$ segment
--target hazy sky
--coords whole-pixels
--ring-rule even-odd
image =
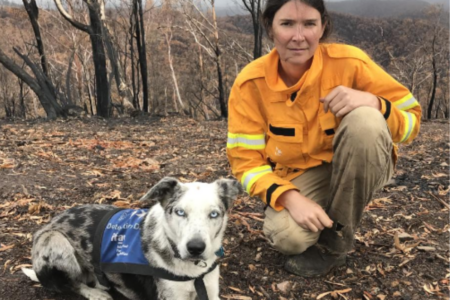
[[[216,6],[220,6],[231,7],[236,5],[236,2],[241,3],[243,2],[240,0],[215,0]],[[38,5],[40,5],[49,2],[53,2],[53,0],[37,0]],[[22,3],[22,0],[9,0],[10,2],[21,3]],[[343,0],[325,0],[325,2],[334,2],[341,1]],[[107,2],[111,2],[111,0],[107,0]]]
[[[236,2],[242,3],[242,1],[240,0],[215,0],[216,5],[219,6],[234,6]],[[341,1],[343,0],[325,0],[325,2],[334,2]]]

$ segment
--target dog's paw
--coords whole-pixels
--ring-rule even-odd
[[[89,286],[82,285],[80,288],[80,294],[86,298],[90,300],[113,300],[113,298],[106,292],[102,290],[97,289],[88,287]]]

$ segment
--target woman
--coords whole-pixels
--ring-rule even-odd
[[[263,15],[264,26],[275,47],[270,53],[254,61],[244,68],[235,81],[229,100],[229,127],[227,153],[233,173],[241,182],[250,195],[260,197],[267,206],[265,211],[264,232],[274,248],[289,256],[284,267],[290,272],[307,277],[324,275],[334,267],[345,264],[346,253],[352,248],[354,233],[361,219],[365,205],[370,201],[374,192],[381,188],[392,176],[397,154],[396,143],[410,142],[417,136],[420,126],[421,108],[411,93],[376,64],[360,49],[347,45],[322,43],[331,32],[331,21],[322,0],[268,0]]]

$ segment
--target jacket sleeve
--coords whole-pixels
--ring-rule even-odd
[[[358,90],[370,92],[379,98],[381,105],[381,112],[384,116],[391,132],[392,138],[394,143],[409,143],[417,136],[419,131],[422,111],[420,105],[408,89],[401,84],[368,57],[358,71],[355,84]]]
[[[227,151],[227,156],[230,163],[233,175],[240,181],[246,191],[252,196],[259,196],[265,204],[270,206],[279,212],[283,207],[276,203],[278,198],[285,191],[298,188],[289,181],[283,179],[273,173],[271,165],[265,152],[267,121],[263,105],[259,100],[259,92],[252,82],[243,83],[247,86],[245,94],[239,85],[235,82],[230,93],[229,104]]]

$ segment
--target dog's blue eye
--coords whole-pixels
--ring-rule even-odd
[[[176,214],[179,216],[185,216],[185,214],[184,210],[183,210],[179,209],[181,210],[176,210]]]
[[[217,218],[219,215],[219,213],[215,211],[214,211],[210,213],[210,217],[213,218]]]

